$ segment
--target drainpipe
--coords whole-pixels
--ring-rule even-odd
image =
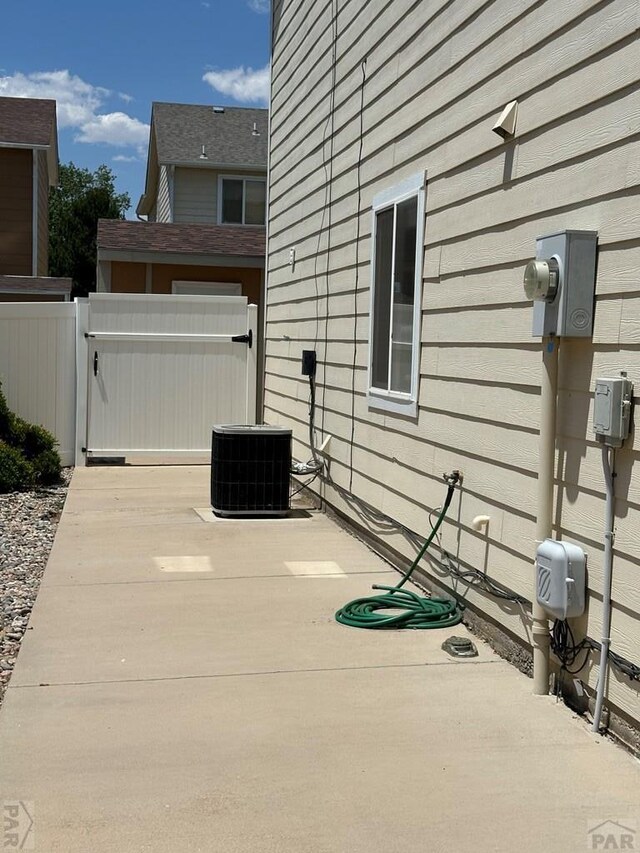
[[[603,606],[601,648],[597,689],[592,731],[599,732],[608,672],[608,661],[610,642],[612,568],[613,557],[614,523],[614,487],[613,483],[615,459],[615,449],[602,445],[602,462],[606,488],[604,545],[603,568]]]
[[[543,366],[541,378],[541,394],[537,507],[536,544],[552,536],[555,460],[556,414],[559,339],[554,337],[543,337]],[[533,649],[533,690],[535,695],[547,695],[549,690],[549,652],[550,642],[548,618],[545,610],[538,602],[534,588],[532,613],[533,619],[532,635]]]

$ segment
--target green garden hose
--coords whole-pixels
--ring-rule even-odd
[[[401,589],[410,578],[434,538],[446,515],[453,497],[455,487],[460,478],[459,472],[455,471],[445,477],[448,487],[446,500],[428,538],[412,564],[402,577],[398,584],[392,587],[377,585],[372,585],[374,590],[385,590],[384,594],[359,598],[349,602],[336,612],[335,617],[339,623],[354,627],[372,629],[405,628],[416,629],[447,628],[458,624],[462,619],[462,608],[454,601],[448,599],[420,596],[413,592]]]

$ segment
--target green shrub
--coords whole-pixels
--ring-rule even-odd
[[[28,488],[33,486],[54,484],[60,481],[61,469],[61,461],[56,448],[57,442],[54,436],[42,426],[31,424],[10,411],[0,386],[0,486],[0,493]]]
[[[43,450],[31,459],[30,464],[34,471],[36,482],[40,485],[52,485],[60,482],[61,478],[61,461],[58,453],[52,448],[48,448]]]
[[[55,452],[55,448],[57,443],[55,437],[47,430],[43,426],[27,424],[24,420],[25,428],[22,434],[22,440],[20,446],[26,458],[31,460],[46,452],[50,453]]]
[[[10,414],[8,432],[4,439],[12,446],[23,449],[27,432],[29,425],[25,420],[14,414]]]
[[[35,482],[35,473],[31,464],[27,461],[19,450],[0,440],[0,493],[22,490],[32,487]]]
[[[12,415],[9,409],[0,382],[0,439],[7,440],[9,437],[11,425]]]

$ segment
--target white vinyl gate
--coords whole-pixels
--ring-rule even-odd
[[[91,295],[83,306],[84,342],[79,338],[79,347],[84,347],[87,389],[86,402],[86,445],[77,449],[89,459],[93,456],[121,456],[147,454],[158,456],[201,456],[210,451],[211,427],[218,423],[256,423],[257,309],[242,296],[134,295],[103,293]],[[79,396],[79,420],[82,416],[83,402]]]

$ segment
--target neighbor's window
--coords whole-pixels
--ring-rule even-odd
[[[417,410],[417,392],[419,369],[420,315],[424,208],[424,175],[420,174],[377,196],[373,204],[373,238],[370,354],[368,404],[373,407],[414,415]]]
[[[222,177],[219,186],[220,204],[220,222],[227,224],[265,225],[266,201],[266,183],[264,179],[233,177]]]

